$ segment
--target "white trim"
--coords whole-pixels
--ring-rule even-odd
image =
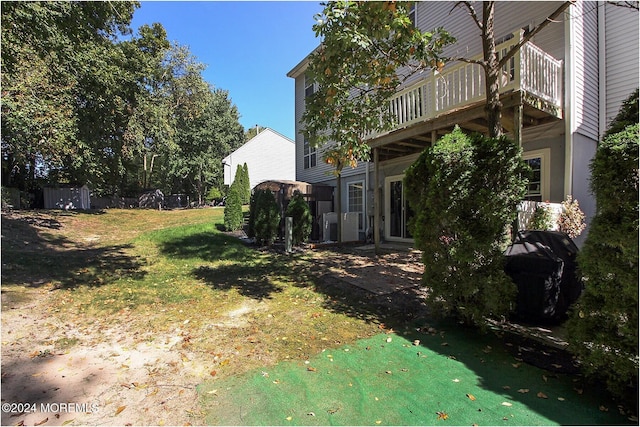
[[[407,242],[414,242],[413,238],[406,238],[391,236],[390,233],[391,218],[390,205],[390,182],[403,181],[406,174],[402,174],[398,175],[389,176],[385,177],[384,192],[383,191],[384,199],[384,232],[386,241]],[[404,182],[403,184],[403,195],[402,193],[403,205],[404,203]],[[405,219],[403,214],[403,221]]]
[[[364,180],[354,180],[346,183],[347,201],[347,212],[356,212],[362,215],[362,221],[359,225],[358,231],[362,232],[365,231],[366,227],[365,221],[366,217],[366,206],[365,208],[366,200],[365,184]],[[350,192],[349,190],[351,185],[360,185],[362,204],[362,210],[358,211],[350,211]]]
[[[527,160],[535,158],[541,158],[541,192],[542,202],[550,200],[550,174],[551,152],[550,148],[544,148],[542,149],[534,150],[525,152],[522,156],[523,160]]]
[[[565,157],[564,180],[564,190],[563,194],[572,194],[573,172],[573,148],[575,125],[576,87],[576,83],[574,78],[571,77],[575,75],[575,43],[576,23],[572,16],[576,10],[576,6],[572,5],[564,12],[565,40],[565,77],[564,81],[565,93]]]

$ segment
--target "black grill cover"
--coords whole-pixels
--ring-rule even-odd
[[[520,231],[514,242],[505,253],[506,258],[505,271],[517,286],[518,292],[516,310],[516,316],[521,320],[533,323],[558,323],[564,320],[569,306],[577,300],[582,291],[583,287],[576,274],[576,259],[578,248],[565,233],[548,231]]]

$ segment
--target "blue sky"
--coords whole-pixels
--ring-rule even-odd
[[[161,23],[166,30],[168,40],[187,46],[198,60],[208,66],[203,75],[206,80],[217,88],[227,90],[232,101],[236,105],[241,116],[239,121],[246,129],[257,124],[268,127],[292,139],[295,133],[294,102],[294,81],[285,75],[319,44],[311,28],[314,22],[313,16],[323,10],[319,2],[289,1],[141,1],[141,6],[135,12],[131,26],[135,33],[142,24]]]

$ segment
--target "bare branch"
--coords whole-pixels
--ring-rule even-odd
[[[522,46],[530,40],[549,24],[556,21],[554,20],[563,13],[570,6],[575,3],[576,0],[571,0],[565,2],[559,7],[543,21],[531,31],[525,34],[521,40],[509,50],[499,62],[498,67],[504,66],[518,51]]]
[[[449,13],[450,13],[456,8],[461,5],[465,6],[468,9],[469,13],[477,27],[482,31],[483,27],[481,20],[479,19],[477,14],[471,2],[467,1],[458,1],[452,8]]]
[[[631,9],[640,10],[639,5],[640,3],[637,1],[608,1],[609,4],[620,7],[627,8]]]

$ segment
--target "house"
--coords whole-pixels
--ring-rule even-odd
[[[229,186],[233,182],[238,166],[242,166],[247,163],[251,188],[266,180],[295,180],[295,145],[294,141],[268,128],[260,129],[257,135],[222,160],[224,171],[224,184]]]
[[[548,201],[559,203],[569,194],[578,200],[589,221],[595,212],[595,201],[589,189],[589,165],[600,139],[622,103],[639,85],[639,24],[638,11],[604,2],[583,1],[572,4],[561,19],[557,19],[525,44],[505,68],[501,86],[503,125],[507,134],[522,145],[525,159],[535,172],[525,199],[538,202]],[[342,206],[345,211],[359,213],[358,229],[360,236],[371,235],[389,241],[412,241],[407,225],[412,213],[406,201],[403,186],[404,172],[424,149],[458,124],[463,130],[487,132],[484,110],[484,76],[478,65],[452,61],[440,72],[424,73],[405,83],[388,103],[397,118],[395,128],[385,133],[370,136],[368,142],[372,150],[372,162],[361,162],[355,169],[345,168],[342,173]],[[447,48],[445,55],[452,56],[481,57],[482,49],[478,30],[463,7],[454,8],[455,2],[414,2],[412,13],[416,24],[422,31],[442,26],[458,39],[456,44]],[[306,96],[314,92],[314,84],[305,76],[308,56],[286,74],[295,80],[296,152],[297,180],[336,185],[336,179],[330,179],[331,166],[322,161],[322,148],[313,149],[300,131]],[[495,31],[499,53],[516,43],[524,32],[537,25],[559,7],[561,2],[495,2]],[[576,240],[579,245],[584,239],[584,234]]]

